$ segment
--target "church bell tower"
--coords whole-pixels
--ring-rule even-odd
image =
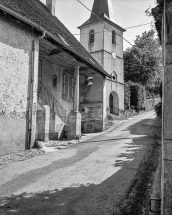
[[[120,110],[124,110],[124,78],[123,45],[123,32],[126,30],[121,27],[115,22],[115,16],[113,7],[112,0],[94,0],[92,11],[89,19],[79,27],[80,31],[80,42],[84,47],[98,62],[112,77],[111,79],[107,78],[106,82],[107,90],[106,89],[107,98],[106,99],[107,109],[110,113],[115,114],[119,116]]]

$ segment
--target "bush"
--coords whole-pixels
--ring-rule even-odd
[[[124,88],[124,104],[125,110],[130,109],[130,99],[131,95],[130,90],[130,84],[126,82],[125,81]]]
[[[130,100],[130,106],[133,107],[138,113],[141,110],[145,109],[145,90],[143,86],[141,84],[135,83],[130,82],[130,95],[131,93]]]
[[[156,105],[155,106],[155,110],[156,114],[158,117],[162,117],[162,101],[161,101]]]

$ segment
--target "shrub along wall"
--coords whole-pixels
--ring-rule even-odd
[[[141,110],[145,109],[145,99],[146,95],[145,93],[145,89],[141,84],[135,83],[128,81],[130,82],[125,83],[125,109],[134,109],[139,112]]]

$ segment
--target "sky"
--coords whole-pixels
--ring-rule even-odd
[[[154,21],[152,17],[146,16],[145,11],[150,7],[155,7],[156,5],[156,0],[112,0],[113,7],[114,9],[114,13],[116,24],[117,24],[127,30],[124,34],[123,37],[128,40],[131,44],[133,44],[136,37],[136,35],[140,35],[145,31],[147,31],[151,29],[151,24],[146,23],[150,23]],[[55,0],[57,1],[56,6],[56,15],[59,20],[69,29],[72,34],[79,34],[80,32],[78,28],[77,27],[84,23],[90,16],[90,11],[88,10],[76,0]],[[80,0],[83,4],[91,10],[93,5],[94,0]],[[124,51],[127,47],[131,47],[131,45],[124,40]],[[126,29],[126,28],[139,25],[143,25],[141,24],[146,24],[148,25],[145,25],[133,28]],[[73,35],[79,40],[80,40],[80,36],[78,35]],[[40,0],[44,3],[46,3],[46,0]]]

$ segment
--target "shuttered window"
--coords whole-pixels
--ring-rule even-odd
[[[64,73],[63,74],[63,96],[67,98],[72,99],[74,94],[74,89],[73,76],[66,72]]]
[[[114,31],[112,31],[112,44],[116,44],[116,32]]]
[[[90,33],[89,37],[89,41],[90,43],[94,43],[95,37],[94,30],[91,30]]]

